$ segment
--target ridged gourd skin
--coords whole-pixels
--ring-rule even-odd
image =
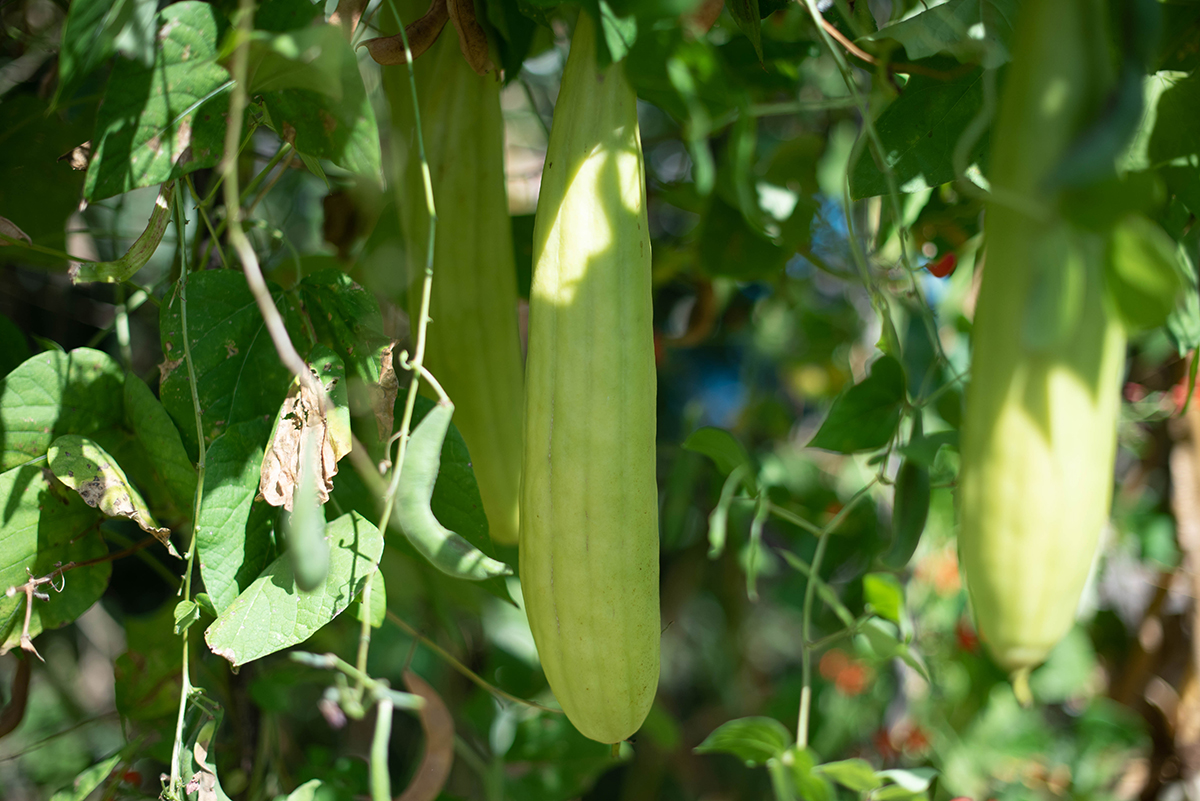
[[[504,171],[504,131],[500,97],[501,82],[496,74],[477,76],[461,54],[453,27],[447,25],[436,44],[414,62],[424,139],[438,217],[427,338],[424,362],[456,405],[455,422],[468,447],[493,541],[515,546],[519,532],[519,494],[522,451],[523,367],[518,324],[518,294]],[[408,269],[408,304],[415,342],[425,270],[429,220],[415,134],[407,67],[384,67],[383,72],[398,142],[407,143],[398,190]]]
[[[572,42],[555,110],[535,221],[527,371],[520,574],[526,611],[546,678],[570,721],[588,738],[612,744],[630,737],[644,721],[658,688],[660,643],[658,509],[655,465],[656,385],[652,323],[651,253],[647,225],[644,170],[634,93],[619,64],[598,70],[594,23],[581,12]]]
[[[1009,202],[990,202],[985,219],[987,254],[972,332],[973,356],[962,439],[959,497],[961,513],[960,554],[981,639],[997,662],[1013,673],[1019,690],[1031,668],[1042,662],[1071,626],[1109,513],[1126,336],[1104,289],[1104,235],[1071,227],[1058,213],[1059,194],[1046,190],[1044,180],[1103,100],[1109,68],[1105,58],[1104,4],[1095,0],[1058,0],[1022,4],[1013,56],[992,141],[991,177],[995,190],[1009,201],[1034,201],[1046,211],[1019,211]],[[1046,303],[1047,286],[1067,286],[1061,303]]]

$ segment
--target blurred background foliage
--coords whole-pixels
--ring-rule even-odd
[[[494,695],[465,673],[519,698],[552,702],[522,611],[476,586],[446,578],[405,548],[387,548],[382,562],[389,618],[374,636],[368,670],[398,686],[407,665],[429,681],[455,715],[455,762],[445,799],[759,799],[778,791],[769,774],[730,754],[694,752],[719,726],[737,718],[770,718],[793,733],[801,696],[805,597],[819,529],[839,515],[818,573],[840,601],[815,604],[810,749],[819,763],[860,758],[873,770],[935,768],[935,783],[902,797],[1173,799],[1200,797],[1200,678],[1195,657],[1200,525],[1200,409],[1187,408],[1189,355],[1200,333],[1194,313],[1131,343],[1112,521],[1075,629],[1032,676],[1036,705],[1023,709],[975,636],[957,566],[953,488],[983,210],[972,174],[986,173],[987,134],[967,131],[1003,72],[1006,29],[990,27],[980,46],[926,22],[879,32],[885,24],[931,12],[918,0],[831,3],[825,14],[841,34],[874,54],[875,63],[852,59],[854,82],[885,145],[897,194],[867,150],[862,111],[804,6],[772,0],[729,4],[707,31],[694,0],[613,1],[600,5],[637,34],[621,57],[638,93],[654,252],[662,554],[662,676],[658,699],[643,729],[615,760],[557,715]],[[189,242],[178,242],[174,226],[133,283],[72,286],[59,252],[113,260],[142,232],[158,190],[146,185],[80,204],[85,174],[70,169],[71,151],[94,136],[107,84],[124,63],[154,62],[154,2],[118,1],[93,27],[108,53],[63,85],[65,1],[7,0],[0,7],[0,209],[46,250],[0,249],[0,363],[6,372],[40,349],[99,346],[156,387],[161,362],[158,312],[179,272],[181,246],[205,269],[225,268],[189,199]],[[72,625],[40,635],[24,720],[0,742],[0,796],[11,799],[156,796],[170,749],[178,696],[179,649],[171,631],[179,564],[155,547],[116,561],[105,597]],[[377,297],[385,335],[406,341],[402,238],[386,189],[327,151],[280,159],[280,136],[259,126],[242,156],[243,181],[262,174],[249,207],[250,235],[270,279],[294,295],[300,277],[329,267],[344,271]],[[329,676],[276,654],[234,672],[205,650],[192,670],[225,715],[213,753],[229,798],[277,798],[320,778],[320,799],[365,796],[372,719],[339,721],[324,692]],[[533,214],[547,136],[574,9],[536,0],[483,2],[505,68],[506,170],[520,288],[528,294]],[[890,447],[848,454],[808,447],[837,397],[872,373],[877,348],[900,360],[906,431],[920,415],[931,493],[926,531],[908,565],[884,566],[894,540],[892,483],[902,456]],[[1166,19],[1147,82],[1149,103],[1175,92],[1174,114],[1195,95],[1200,3],[1162,3]],[[1196,264],[1197,167],[1185,160],[1160,173],[1155,216]],[[360,41],[378,7],[267,0],[257,9],[260,30],[290,31],[331,18]],[[418,765],[424,741],[416,718],[398,714],[390,752],[393,786],[400,788]],[[346,614],[316,634],[307,651],[353,654],[359,624]],[[1141,172],[1166,162],[1169,136],[1150,121],[1126,168]],[[834,777],[800,797],[865,798],[874,788]],[[377,68],[360,50],[359,67],[374,116],[387,120]],[[950,0],[932,12],[1009,11],[1015,2]],[[114,553],[138,537],[129,525],[108,520],[102,529]],[[13,654],[0,659],[0,699],[8,700],[19,666]],[[709,542],[713,509],[727,515],[725,548]],[[215,186],[212,161],[191,175],[200,198]],[[747,465],[744,489],[726,478],[738,463]],[[755,521],[762,502],[785,512]]]

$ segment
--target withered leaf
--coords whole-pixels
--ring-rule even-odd
[[[297,381],[292,386],[280,410],[261,466],[259,496],[273,506],[283,506],[291,512],[300,472],[301,445],[307,435],[313,436],[320,445],[320,461],[314,475],[319,503],[324,504],[328,499],[337,470],[337,462],[326,416],[321,413],[319,398],[307,386]]]
[[[423,54],[437,40],[449,17],[447,0],[433,0],[425,15],[405,27],[405,34],[414,59]],[[375,38],[362,42],[360,46],[366,46],[370,55],[378,63],[386,66],[407,64],[405,53],[403,37],[398,33],[391,36]]]
[[[74,148],[58,158],[58,162],[68,161],[69,166],[76,171],[82,171],[88,168],[91,156],[92,148],[91,140],[89,140]]]
[[[0,233],[13,239],[23,240],[27,243],[32,244],[31,238],[15,224],[6,218],[0,216]],[[0,246],[6,246],[10,244],[9,242],[0,240]]]
[[[449,14],[459,35],[459,46],[468,63],[477,74],[484,75],[493,68],[486,33],[478,21],[475,13],[474,0],[448,0]]]
[[[88,439],[75,435],[65,435],[54,440],[47,452],[49,468],[56,478],[66,486],[76,491],[87,504],[112,517],[122,517],[133,520],[143,530],[155,536],[175,557],[180,558],[170,541],[170,530],[157,525],[140,493],[130,482],[117,462],[100,446]]]
[[[394,425],[394,407],[399,388],[399,383],[393,364],[393,351],[397,342],[392,342],[381,351],[381,362],[379,383],[371,388],[371,403],[375,416],[380,441],[385,441],[391,436]]]

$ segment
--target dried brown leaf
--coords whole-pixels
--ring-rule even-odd
[[[292,512],[294,494],[299,480],[301,444],[306,434],[315,435],[321,444],[321,458],[316,477],[319,502],[323,505],[328,499],[337,470],[337,460],[327,420],[320,408],[320,401],[307,385],[296,382],[292,386],[285,400],[261,465],[259,497],[274,506],[282,506]]]
[[[384,348],[381,354],[380,378],[377,386],[371,388],[371,403],[375,416],[380,440],[385,441],[391,436],[394,424],[394,407],[399,388],[399,382],[395,372],[393,361],[393,350],[397,343],[394,341]]]
[[[424,53],[437,40],[449,17],[447,0],[433,0],[428,11],[422,17],[405,27],[405,32],[414,60]],[[371,57],[378,63],[387,66],[407,64],[403,37],[398,33],[391,36],[375,38],[362,42],[360,46],[366,46]]]
[[[698,5],[684,14],[682,20],[684,28],[695,37],[703,36],[712,28],[724,7],[725,0],[703,0]]]
[[[6,218],[0,216],[0,233],[8,237],[25,241],[27,243],[32,244],[31,238],[15,224]],[[10,243],[6,241],[0,240],[0,246],[8,246]]]
[[[68,161],[70,168],[76,171],[82,171],[88,168],[91,156],[92,148],[90,139],[59,157],[57,161]]]
[[[478,21],[475,13],[474,0],[448,0],[449,15],[458,33],[460,48],[468,63],[477,74],[484,75],[493,68],[486,33]]]

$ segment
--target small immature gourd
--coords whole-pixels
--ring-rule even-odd
[[[521,512],[520,575],[529,622],[548,681],[569,719],[586,737],[615,744],[639,729],[655,696],[659,676],[658,519],[655,467],[656,381],[652,325],[650,254],[646,212],[644,168],[634,93],[619,64],[599,69],[595,27],[586,13],[580,13],[554,114],[535,223],[526,388],[525,442]]]

